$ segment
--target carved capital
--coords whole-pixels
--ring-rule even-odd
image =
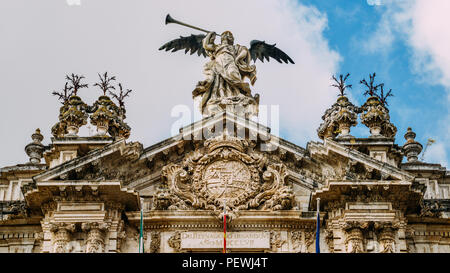
[[[53,252],[56,253],[66,253],[71,251],[68,248],[68,243],[70,242],[71,232],[72,234],[75,230],[75,224],[58,223],[56,224],[51,224],[50,229],[53,234]]]

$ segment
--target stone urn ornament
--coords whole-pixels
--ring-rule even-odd
[[[97,127],[97,136],[106,136],[108,132],[110,122],[114,116],[114,112],[110,108],[117,108],[108,96],[100,96],[96,102],[94,103],[94,107],[97,108],[90,118],[92,124]]]
[[[390,89],[385,95],[384,90],[384,84],[382,83],[374,86],[374,79],[376,75],[374,72],[371,76],[369,73],[370,81],[369,83],[364,79],[359,82],[364,85],[368,88],[363,95],[369,95],[369,97],[365,103],[361,108],[362,112],[360,116],[361,122],[365,125],[370,129],[371,137],[386,137],[391,138],[395,136],[397,129],[390,121],[389,111],[387,107],[387,98],[394,95]]]
[[[31,135],[33,142],[29,144],[25,147],[25,151],[30,158],[30,163],[33,164],[39,164],[41,160],[45,146],[40,142],[43,140],[43,136],[40,132],[40,129],[36,129],[35,133]]]
[[[340,138],[351,137],[350,132],[350,128],[357,125],[357,115],[359,108],[352,104],[347,98],[345,93],[345,89],[353,87],[350,85],[346,85],[345,82],[350,75],[349,73],[344,77],[341,73],[339,81],[333,74],[332,79],[337,83],[332,85],[333,86],[339,88],[339,96],[335,104],[332,105],[331,108],[327,109],[325,113],[322,117],[324,121],[320,126],[318,130],[318,134],[321,139],[328,138],[335,138],[338,134]]]
[[[89,87],[87,84],[82,84],[81,81],[85,77],[71,73],[73,74],[65,76],[67,81],[62,92],[58,92],[54,91],[52,94],[57,96],[63,105],[60,109],[59,121],[52,128],[52,134],[56,137],[63,137],[67,136],[72,137],[76,137],[80,127],[87,123],[88,114],[87,113],[88,107],[77,94],[80,89]]]
[[[87,105],[82,101],[80,97],[74,95],[69,98],[67,110],[63,112],[60,116],[60,120],[66,124],[66,132],[65,136],[77,136],[80,127],[88,123],[87,122],[88,114],[86,113]]]

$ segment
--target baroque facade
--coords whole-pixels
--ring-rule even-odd
[[[138,142],[127,141],[131,129],[124,121],[124,109],[117,107],[105,94],[91,107],[74,95],[65,101],[60,110],[59,122],[52,129],[53,136],[49,145],[42,144],[43,137],[38,128],[32,136],[32,142],[25,147],[30,162],[0,169],[0,252],[41,252],[45,253],[92,252],[138,252],[140,210],[143,209],[144,249],[147,253],[218,252],[222,251],[224,209],[227,213],[228,252],[289,252],[300,253],[315,252],[316,224],[316,201],[320,197],[320,246],[322,252],[379,253],[450,252],[450,172],[443,166],[418,161],[423,146],[415,140],[415,133],[408,128],[402,147],[395,143],[396,127],[390,122],[388,109],[375,97],[371,96],[363,106],[357,108],[343,95],[325,113],[317,134],[323,141],[309,143],[303,148],[271,134],[270,129],[252,121],[233,107],[221,109],[197,122],[180,129],[179,135],[145,148]],[[356,125],[358,114],[362,123],[370,129],[370,136],[362,139],[350,136],[350,128]],[[90,137],[78,136],[78,129],[87,123],[88,117],[99,133]]]

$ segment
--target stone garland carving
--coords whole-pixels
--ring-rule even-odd
[[[334,253],[334,235],[333,230],[327,229],[325,229],[325,239],[327,246],[328,244],[329,251],[330,253]]]
[[[180,231],[176,231],[168,240],[168,245],[172,248],[173,248],[176,253],[180,252],[181,246],[181,233]]]
[[[420,203],[421,209],[419,217],[430,217],[437,218],[441,217],[443,211],[445,211],[445,208],[439,204],[439,202],[435,200],[429,200],[425,201],[423,199]]]
[[[287,241],[281,238],[281,232],[279,231],[272,231],[274,230],[270,231],[270,241],[271,251],[274,252],[278,252]]]
[[[305,239],[305,252],[308,252],[309,247],[312,245],[315,240],[315,231],[307,231],[304,233]]]
[[[155,231],[151,232],[151,242],[149,252],[152,253],[159,253],[160,251],[161,239],[161,235],[159,231]]]
[[[297,253],[301,253],[302,251],[303,242],[303,238],[302,231],[291,231],[291,240],[293,251]]]
[[[188,209],[201,209],[214,211],[219,219],[222,219],[224,207],[226,204],[227,217],[230,221],[237,216],[236,213],[240,210],[252,209],[273,210],[291,209],[294,202],[294,195],[291,187],[286,185],[285,179],[288,174],[286,166],[280,163],[270,165],[267,158],[262,154],[253,151],[248,154],[244,153],[244,147],[248,146],[248,142],[231,136],[221,136],[205,141],[205,152],[196,151],[192,153],[180,164],[169,164],[162,169],[161,174],[164,179],[162,185],[155,196],[155,209],[183,210]]]
[[[71,252],[71,251],[68,247],[68,243],[70,242],[71,232],[72,234],[75,230],[75,224],[71,224],[60,223],[56,224],[52,224],[51,227],[50,231],[53,232],[53,252],[56,253],[64,253]]]
[[[119,232],[117,232],[117,252],[121,252],[121,248],[123,243],[126,239],[126,232],[123,228],[123,223],[121,223],[119,229],[118,227]]]
[[[331,108],[327,109],[325,113],[322,117],[323,123],[319,127],[317,131],[319,138],[323,139],[326,138],[335,138],[339,134],[341,134],[341,137],[345,137],[349,136],[350,127],[356,126],[357,122],[357,115],[360,111],[358,107],[355,106],[350,102],[346,96],[340,96],[337,100],[337,102],[332,105]]]
[[[291,231],[290,237],[293,251],[297,253],[307,253],[309,248],[314,241],[315,239],[315,232],[306,230],[307,231]]]
[[[390,122],[389,110],[380,102],[379,98],[375,96],[371,96],[361,108],[364,112],[360,114],[361,122],[369,128],[372,136],[377,136],[394,137],[398,129]]]
[[[87,232],[86,245],[86,253],[100,253],[104,252],[105,248],[105,232],[109,227],[110,226],[106,223],[83,223],[82,225],[82,229],[83,231]]]

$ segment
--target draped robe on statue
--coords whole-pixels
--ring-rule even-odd
[[[199,82],[196,88],[193,92],[194,97],[202,94],[201,109],[203,110],[209,102],[216,102],[223,101],[227,99],[232,100],[238,100],[244,97],[251,97],[251,91],[248,83],[244,82],[245,77],[249,78],[253,86],[256,79],[256,67],[250,64],[250,55],[249,51],[246,47],[238,45],[232,45],[224,43],[217,45],[210,43],[211,35],[208,35],[203,41],[204,48],[211,59],[204,67],[204,73],[207,78],[203,81]],[[213,50],[208,50],[208,45],[204,45],[209,42],[209,49],[212,45]]]

